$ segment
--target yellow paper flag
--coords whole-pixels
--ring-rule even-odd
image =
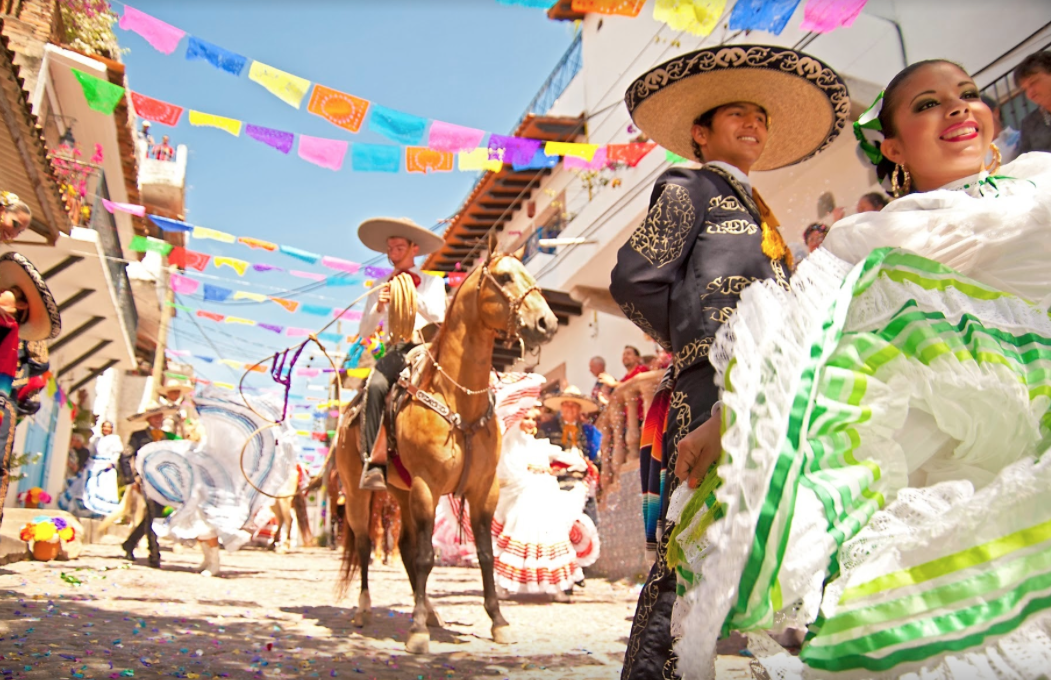
[[[234,368],[239,368],[237,369],[243,368],[243,362],[238,361],[229,359],[220,359],[220,363],[227,365]]]
[[[242,122],[238,120],[201,112],[191,109],[189,112],[189,121],[192,126],[207,126],[217,128],[225,131],[235,136],[239,136],[241,131]]]
[[[227,390],[231,390],[235,389],[235,385],[230,383],[220,382],[213,382],[211,386]]]
[[[299,436],[307,437],[311,435],[311,432],[303,430],[296,430],[296,434]]]
[[[365,378],[367,377],[370,370],[369,368],[354,368],[346,370],[346,374],[348,377]]]
[[[225,323],[230,323],[244,325],[255,326],[256,322],[253,320],[243,318],[227,316],[225,319]]]
[[[666,23],[672,30],[683,31],[696,35],[705,36],[709,35],[714,29],[725,8],[726,0],[657,0],[654,10],[653,16],[655,20]]]
[[[310,87],[310,81],[280,70],[254,60],[249,72],[249,79],[260,84],[277,97],[295,108],[299,109],[303,98]]]
[[[233,300],[246,299],[258,302],[265,302],[268,298],[266,295],[243,291],[236,291],[233,297]]]
[[[489,152],[488,148],[479,148],[472,151],[458,152],[458,170],[463,171],[470,171],[489,170],[495,172],[502,170],[502,162],[498,160],[489,160]]]
[[[309,414],[295,414],[291,417],[296,420],[311,420],[313,417]]]
[[[598,145],[549,141],[545,143],[544,153],[549,156],[556,155],[580,158],[588,162],[592,161],[599,147]]]
[[[231,244],[235,242],[235,237],[231,234],[203,227],[195,226],[191,236],[196,239],[209,239]]]
[[[243,276],[249,265],[248,261],[227,257],[214,257],[213,261],[216,267],[228,266],[232,268],[237,272],[239,276]]]

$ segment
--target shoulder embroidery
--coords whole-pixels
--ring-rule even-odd
[[[758,227],[754,222],[744,219],[733,219],[718,223],[709,221],[705,221],[706,233],[713,234],[751,235],[757,233]]]
[[[718,195],[711,198],[708,207],[709,210],[719,209],[731,211],[747,212],[735,196],[728,196]]]
[[[672,450],[675,451],[678,444],[688,433],[689,426],[692,421],[692,409],[688,402],[686,393],[679,391],[675,391],[672,395],[669,407],[669,412],[675,413],[676,425],[676,430],[672,439]]]
[[[647,335],[653,339],[663,348],[667,350],[671,350],[669,342],[659,335],[642,313],[634,304],[629,302],[624,304],[619,305],[621,310],[629,320]]]
[[[785,290],[789,290],[790,286],[782,264],[781,260],[777,259],[770,259],[771,265],[774,272],[776,283]]]
[[[706,307],[701,311],[706,312],[711,311],[710,319],[718,323],[723,324],[727,323],[735,312],[734,307],[723,307],[719,308],[711,307]]]
[[[629,246],[653,265],[659,268],[671,262],[680,256],[686,242],[686,238],[696,219],[696,212],[688,191],[684,187],[674,184],[667,184],[643,223],[632,235],[629,241]]]
[[[696,359],[707,357],[714,340],[712,337],[696,338],[674,355],[674,364],[676,371],[680,371],[685,367],[693,363]]]
[[[708,292],[704,293],[700,297],[702,300],[717,293],[724,295],[740,295],[746,287],[752,283],[761,280],[755,277],[735,276],[728,276],[726,277],[718,277],[708,284],[706,288]]]

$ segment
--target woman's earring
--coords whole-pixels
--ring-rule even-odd
[[[990,150],[992,153],[992,161],[990,165],[986,170],[990,175],[994,174],[1001,166],[1002,155],[995,143],[990,145]]]
[[[911,188],[911,176],[907,169],[902,164],[898,163],[895,166],[891,174],[892,188],[892,193],[896,199],[903,195],[908,194]],[[898,179],[899,171],[902,175],[902,180],[900,186]]]

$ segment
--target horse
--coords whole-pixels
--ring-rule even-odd
[[[429,625],[443,625],[427,595],[427,581],[435,561],[432,540],[436,505],[441,496],[452,493],[468,501],[483,584],[484,607],[491,620],[493,640],[500,645],[513,642],[509,626],[500,612],[493,573],[494,559],[490,528],[499,493],[496,471],[500,453],[500,432],[493,415],[492,394],[489,383],[495,339],[502,333],[533,348],[552,339],[558,324],[532,276],[516,258],[496,253],[493,241],[486,261],[467,276],[453,296],[443,325],[428,349],[420,381],[398,408],[393,426],[397,457],[411,480],[407,489],[398,487],[395,459],[389,464],[388,489],[400,506],[402,521],[399,551],[414,594],[413,620],[405,647],[409,653],[428,653],[430,640]],[[356,568],[361,572],[360,602],[352,624],[362,628],[372,617],[368,586],[368,565],[372,548],[368,528],[372,493],[358,489],[363,465],[356,408],[352,402],[341,414],[334,456],[346,496],[342,573],[339,586],[340,595],[345,594]],[[427,401],[447,410],[445,416]]]
[[[300,546],[305,547],[313,544],[314,540],[307,515],[306,498],[308,491],[300,489],[300,474],[297,469],[289,478],[277,493],[277,497],[271,506],[271,510],[276,518],[278,525],[270,549],[282,554],[290,552],[292,548],[292,538],[293,524],[297,525],[300,536]]]

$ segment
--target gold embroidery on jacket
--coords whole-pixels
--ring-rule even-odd
[[[696,359],[707,357],[714,340],[712,337],[694,339],[674,355],[674,365],[677,371],[678,371],[692,364]]]
[[[708,207],[709,211],[719,209],[723,210],[748,213],[746,209],[738,200],[735,196],[728,196],[718,195],[711,198]]]
[[[642,313],[633,303],[630,302],[619,305],[621,310],[629,320],[647,335],[652,338],[663,348],[670,351],[671,347],[668,340],[659,335]]]
[[[649,212],[643,223],[632,235],[628,245],[651,264],[659,268],[672,262],[680,256],[686,243],[686,239],[696,220],[696,212],[688,190],[676,184],[666,184],[660,196]]]
[[[776,259],[770,259],[771,265],[774,272],[776,283],[785,290],[789,290],[790,286],[781,261]]]
[[[712,307],[704,307],[702,311],[706,312],[711,311],[710,319],[718,323],[723,324],[727,323],[735,311],[735,309],[731,307],[714,308]]]
[[[762,280],[756,277],[735,276],[718,277],[709,283],[706,288],[707,292],[699,296],[702,300],[717,293],[724,295],[740,295],[747,286],[754,282]]]
[[[718,223],[709,221],[705,221],[706,233],[713,234],[750,235],[757,233],[759,228],[754,222],[744,219],[733,219]]]

